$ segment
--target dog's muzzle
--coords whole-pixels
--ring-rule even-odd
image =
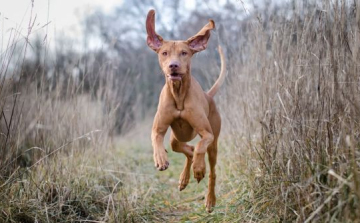
[[[182,79],[182,75],[178,73],[170,73],[172,74],[168,75],[168,78],[173,81],[181,81]]]

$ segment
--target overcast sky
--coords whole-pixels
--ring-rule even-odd
[[[4,52],[7,47],[9,40],[14,41],[14,34],[18,34],[16,40],[24,39],[27,35],[30,17],[32,17],[32,21],[35,21],[31,36],[31,37],[35,37],[37,33],[41,36],[47,37],[45,42],[54,44],[54,39],[60,36],[64,35],[73,39],[81,41],[82,33],[80,22],[85,15],[91,14],[95,9],[100,9],[106,13],[110,13],[117,6],[121,5],[124,0],[32,0],[0,0],[0,52]],[[187,7],[193,7],[193,0],[185,0]],[[253,0],[233,0],[235,1],[244,2],[251,1]],[[225,0],[219,0],[219,2],[223,2]]]
[[[76,37],[81,33],[80,20],[83,15],[91,13],[94,9],[99,8],[106,12],[110,12],[116,6],[121,4],[123,0],[34,0],[32,5],[32,0],[0,0],[0,47],[1,53],[6,48],[12,30],[16,29],[16,32],[20,32],[23,37],[18,38],[23,38],[27,33],[27,28],[29,25],[29,21],[32,9],[32,19],[35,20],[33,31],[34,33],[39,32],[48,32],[48,40],[52,41],[55,33],[61,33],[65,31],[67,36]],[[50,25],[45,26],[48,22]]]

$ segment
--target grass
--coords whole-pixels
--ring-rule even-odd
[[[227,153],[222,153],[219,157],[218,180],[217,190],[219,191],[218,198],[218,204],[213,213],[209,214],[206,213],[204,204],[205,195],[207,188],[207,180],[206,178],[198,184],[195,179],[191,178],[190,183],[184,191],[180,192],[178,189],[178,179],[182,170],[185,158],[182,154],[174,153],[168,146],[170,166],[166,171],[160,172],[153,167],[152,152],[150,139],[138,143],[137,139],[132,140],[127,137],[121,144],[126,144],[128,149],[129,142],[133,142],[129,149],[124,150],[123,154],[118,156],[125,158],[120,163],[130,163],[125,165],[130,167],[129,174],[139,174],[137,180],[141,179],[143,190],[140,196],[145,198],[140,198],[143,202],[135,208],[138,213],[142,211],[141,217],[145,221],[168,222],[190,222],[223,221],[227,219],[235,220],[234,216],[239,217],[238,212],[238,200],[233,197],[242,190],[245,195],[246,191],[245,181],[240,182],[239,178],[234,180],[236,176],[227,176],[228,170],[220,168],[225,166],[222,160],[226,160]]]
[[[243,32],[243,39],[239,38],[240,54],[231,51],[234,62],[232,67],[238,75],[230,76],[227,91],[220,102],[225,114],[226,126],[231,126],[229,130],[230,138],[229,143],[246,157],[255,160],[246,166],[249,171],[258,174],[258,178],[246,178],[254,190],[253,202],[256,206],[254,214],[261,215],[260,220],[267,221],[273,220],[307,222],[318,221],[322,222],[351,221],[358,219],[359,199],[357,189],[359,174],[359,126],[357,121],[359,117],[358,40],[359,29],[356,22],[359,18],[359,7],[346,1],[326,2],[309,2],[314,5],[313,9],[304,9],[300,3],[292,8],[294,15],[289,18],[275,16],[276,12],[256,22],[248,23],[248,32]],[[285,12],[280,10],[278,15]]]
[[[82,221],[131,222],[194,222],[233,220],[238,216],[239,204],[248,202],[243,196],[241,200],[234,199],[241,194],[246,196],[248,188],[240,179],[234,180],[236,176],[230,176],[226,174],[229,170],[223,169],[222,160],[226,160],[226,152],[219,156],[218,183],[218,205],[212,214],[207,214],[204,205],[204,201],[207,184],[207,178],[198,184],[195,179],[191,179],[190,183],[185,190],[181,192],[177,189],[179,177],[185,157],[181,154],[169,152],[170,168],[163,172],[157,171],[153,165],[151,144],[149,140],[145,140],[140,143],[135,139],[128,138],[119,140],[111,147],[104,151],[94,150],[86,150],[82,152],[75,152],[70,156],[60,155],[45,164],[40,163],[32,168],[19,169],[23,174],[21,178],[16,178],[1,186],[1,196],[7,201],[0,206],[3,211],[0,215],[0,219],[5,222],[12,222],[21,221],[25,222]]]

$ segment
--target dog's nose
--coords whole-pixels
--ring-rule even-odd
[[[180,65],[178,61],[171,61],[169,65],[169,68],[173,70],[173,69],[177,69]]]

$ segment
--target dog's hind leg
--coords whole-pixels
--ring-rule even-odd
[[[186,144],[186,143],[178,141],[171,132],[170,141],[172,149],[174,152],[183,153],[186,157],[184,167],[179,179],[179,185],[178,187],[180,191],[181,191],[186,188],[189,182],[190,176],[190,172],[192,161],[194,147]]]
[[[215,167],[217,159],[217,139],[215,139],[212,144],[208,147],[207,154],[208,152],[208,157],[210,168],[208,186],[208,191],[206,199],[206,204],[205,202],[206,209],[209,213],[212,212],[212,208],[215,206],[216,202],[215,190],[216,178]]]
[[[215,168],[217,160],[218,141],[219,133],[220,135],[221,123],[221,119],[219,114],[216,109],[216,107],[214,107],[211,114],[210,119],[210,123],[213,130],[214,136],[214,141],[209,145],[207,150],[210,169],[209,176],[208,187],[208,191],[205,204],[207,212],[212,212],[214,205],[215,207],[216,201],[215,189],[216,179],[216,175]]]

